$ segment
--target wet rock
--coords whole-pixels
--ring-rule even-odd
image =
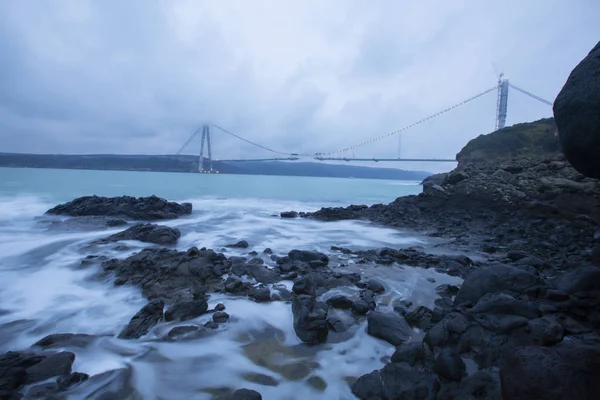
[[[422,343],[414,341],[402,344],[397,347],[391,358],[391,362],[397,363],[406,362],[411,366],[415,366],[424,363],[425,359],[425,350]]]
[[[560,290],[568,294],[572,294],[580,292],[587,292],[596,290],[600,290],[600,267],[586,266],[584,267],[580,267],[572,271],[568,272],[556,280],[555,284],[558,290]]]
[[[268,248],[265,248],[263,251],[264,254],[267,254],[272,255],[273,253],[272,249]]]
[[[298,217],[298,213],[295,211],[288,211],[284,212],[281,212],[280,215],[281,218],[296,218]]]
[[[33,383],[42,381],[56,376],[60,376],[70,374],[72,365],[75,359],[75,354],[70,352],[59,352],[49,356],[39,363],[27,368],[28,383]]]
[[[236,390],[228,400],[262,400],[262,397],[260,393],[256,391],[248,389],[238,389],[240,390]]]
[[[70,374],[62,376],[57,379],[57,383],[60,389],[64,390],[70,387],[85,381],[89,379],[89,375],[84,373],[75,372]]]
[[[593,178],[600,179],[600,160],[598,156],[600,152],[600,45],[599,42],[582,61],[574,68],[554,102],[553,109],[562,150],[567,159],[578,172]]]
[[[257,302],[267,302],[271,300],[271,295],[270,290],[268,287],[264,286],[258,286],[253,288],[249,291],[248,296]]]
[[[97,339],[97,337],[92,335],[84,334],[63,333],[61,334],[52,334],[45,337],[34,344],[33,346],[37,346],[46,348],[49,347],[86,347],[93,341]]]
[[[224,287],[226,292],[231,293],[239,293],[245,291],[245,286],[243,281],[239,278],[235,276],[230,276],[226,279]]]
[[[171,341],[200,338],[207,335],[206,328],[193,325],[188,326],[181,326],[175,327],[168,332],[168,334],[163,339]]]
[[[377,294],[382,293],[385,291],[384,285],[380,282],[376,280],[372,279],[367,282],[367,289]]]
[[[336,317],[331,317],[326,320],[330,329],[331,330],[337,333],[346,332],[347,328],[343,321],[340,319]]]
[[[422,330],[427,331],[432,325],[432,321],[433,311],[427,307],[423,306],[420,306],[409,312],[405,314],[405,318],[406,322],[411,326],[417,327]]]
[[[444,347],[436,357],[433,367],[433,372],[448,380],[455,381],[460,381],[463,377],[466,371],[466,366],[456,349],[448,347]]]
[[[492,266],[479,268],[468,274],[463,283],[455,298],[454,304],[459,305],[466,303],[470,303],[474,304],[484,295],[488,293],[497,293],[502,292],[518,294],[524,293],[538,283],[538,278],[535,274],[524,269],[503,265]]]
[[[213,314],[212,318],[214,322],[219,323],[223,323],[227,322],[229,318],[229,314],[228,314],[225,312],[217,312]]]
[[[537,399],[551,400],[574,399],[596,399],[600,390],[600,341],[571,340],[563,342],[551,347],[529,346],[508,348],[502,355],[500,361],[500,374],[503,398],[514,400]]]
[[[329,264],[329,259],[327,255],[316,251],[296,250],[291,250],[288,254],[289,258],[294,261],[298,261],[308,263],[312,261],[319,261],[325,264]]]
[[[371,310],[368,303],[364,300],[361,300],[363,299],[352,302],[351,308],[353,313],[359,316],[365,315]]]
[[[220,303],[219,303],[215,306],[214,311],[224,311],[226,308],[224,304]]]
[[[45,213],[52,214],[76,216],[107,216],[137,220],[159,220],[172,219],[191,214],[192,210],[192,203],[184,203],[180,204],[162,199],[155,196],[137,198],[126,196],[109,198],[96,196],[88,196],[78,198],[70,202],[56,206]]]
[[[423,370],[412,368],[404,363],[391,363],[386,365],[383,369],[374,371],[359,378],[352,387],[352,393],[361,400],[373,400],[377,399],[386,400],[398,399],[425,400],[433,399],[438,388],[439,384],[435,376]]]
[[[19,400],[23,399],[23,395],[21,393],[8,391],[0,390],[0,400]]]
[[[248,242],[244,240],[243,240],[234,244],[230,244],[225,247],[234,248],[248,248],[249,246]]]
[[[553,345],[562,341],[564,334],[564,327],[558,322],[554,316],[543,316],[545,317],[530,320],[528,323],[528,327],[527,332],[532,344],[546,346]]]
[[[137,224],[123,231],[99,240],[98,243],[107,243],[125,240],[135,240],[162,245],[174,245],[181,236],[179,229],[155,224],[145,223],[147,224]]]
[[[229,266],[227,258],[222,253],[217,253],[212,250],[192,248],[185,252],[162,248],[147,248],[125,259],[113,259],[102,263],[102,267],[105,272],[114,274],[120,284],[129,284],[141,287],[143,295],[149,299],[161,299],[175,301],[192,299],[197,288],[203,287],[207,290],[214,290],[213,287],[222,287],[222,276]]]
[[[406,322],[404,318],[393,313],[387,313],[374,311],[368,314],[367,319],[368,324],[367,331],[370,335],[386,341],[396,346],[401,345],[409,339],[412,333],[412,330]]]
[[[441,385],[441,389],[437,394],[437,400],[501,400],[500,385],[500,381],[497,367],[484,370],[479,370],[472,375],[464,378],[461,382],[445,382]]]
[[[200,316],[204,314],[208,311],[208,303],[204,300],[195,300],[193,301],[184,301],[176,303],[172,306],[166,311],[164,316],[166,321],[186,321]]]
[[[32,386],[27,392],[26,398],[31,400],[54,399],[54,395],[60,391],[59,385],[55,382],[48,383]]]
[[[345,296],[341,295],[336,295],[326,300],[327,304],[334,308],[341,309],[349,309],[351,308],[353,303],[350,299]]]
[[[154,326],[161,320],[162,320],[164,303],[162,300],[155,300],[147,304],[134,315],[127,326],[122,330],[118,337],[124,339],[129,339],[138,338],[148,333],[150,329]]]
[[[327,319],[328,309],[326,304],[318,301],[310,295],[296,295],[292,301],[292,311],[294,318],[293,326],[297,336],[304,342],[310,344],[316,344],[325,342],[328,335],[328,326]]]
[[[472,314],[499,314],[518,315],[530,319],[537,318],[539,315],[539,311],[538,307],[531,303],[523,300],[519,300],[510,295],[502,293],[487,293],[479,299],[473,308],[468,311]]]
[[[250,382],[256,383],[260,385],[269,386],[278,386],[279,384],[280,383],[276,379],[271,376],[259,373],[245,373],[245,374],[241,376],[246,380]]]
[[[213,329],[213,330],[218,328],[219,326],[219,324],[217,322],[213,321],[209,321],[204,324],[204,327],[209,329]]]
[[[21,367],[0,367],[0,391],[12,391],[19,388],[24,385],[28,383],[28,376],[25,368]]]
[[[248,273],[258,282],[265,284],[270,284],[275,283],[281,280],[281,277],[275,272],[261,265],[250,265],[247,269]]]

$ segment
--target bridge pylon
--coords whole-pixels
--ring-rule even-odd
[[[497,100],[496,121],[495,130],[503,129],[506,124],[507,111],[508,101],[508,95],[509,83],[508,79],[504,79],[504,74],[500,73],[498,80],[498,96]]]
[[[209,125],[205,124],[202,128],[202,132],[201,143],[198,166],[200,173],[213,173],[212,158],[212,141],[210,129]],[[207,154],[207,158],[204,157],[205,142],[206,142]]]

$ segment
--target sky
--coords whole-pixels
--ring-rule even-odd
[[[84,154],[99,153],[132,154],[169,154],[177,152],[193,131],[204,123],[213,123],[246,138],[283,152],[307,154],[334,152],[396,130],[496,86],[500,71],[514,84],[552,102],[572,70],[600,39],[599,0],[507,0],[500,2],[473,0],[376,1],[342,0],[222,0],[21,0],[0,2],[0,152]],[[400,134],[334,156],[358,157],[453,158],[470,139],[494,130],[496,91]],[[509,96],[507,125],[552,116],[551,107],[511,90]],[[214,159],[269,157],[269,153],[244,143],[212,128]],[[393,163],[378,165],[438,172],[454,165]],[[184,152],[199,153],[199,137]]]

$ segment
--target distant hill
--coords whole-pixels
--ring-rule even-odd
[[[104,170],[150,171],[163,172],[196,172],[198,168],[198,157],[185,155],[112,155],[108,154],[90,155],[67,155],[0,153],[0,167],[32,168],[81,169]],[[431,175],[431,173],[420,171],[411,171],[389,168],[377,168],[347,165],[339,165],[311,162],[284,162],[276,161],[250,162],[231,162],[213,161],[213,168],[224,174],[279,175],[290,176],[335,177],[348,177],[372,179],[390,179],[419,181]]]

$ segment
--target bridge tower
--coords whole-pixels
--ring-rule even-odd
[[[498,80],[498,93],[497,104],[496,121],[495,130],[503,129],[506,123],[508,100],[508,95],[509,83],[508,79],[504,79],[504,74],[500,73]]]
[[[212,160],[212,152],[211,148],[212,142],[210,129],[209,125],[203,125],[202,130],[201,146],[200,151],[198,168],[200,173],[213,173]],[[204,158],[205,141],[206,141],[207,153],[207,159]]]

